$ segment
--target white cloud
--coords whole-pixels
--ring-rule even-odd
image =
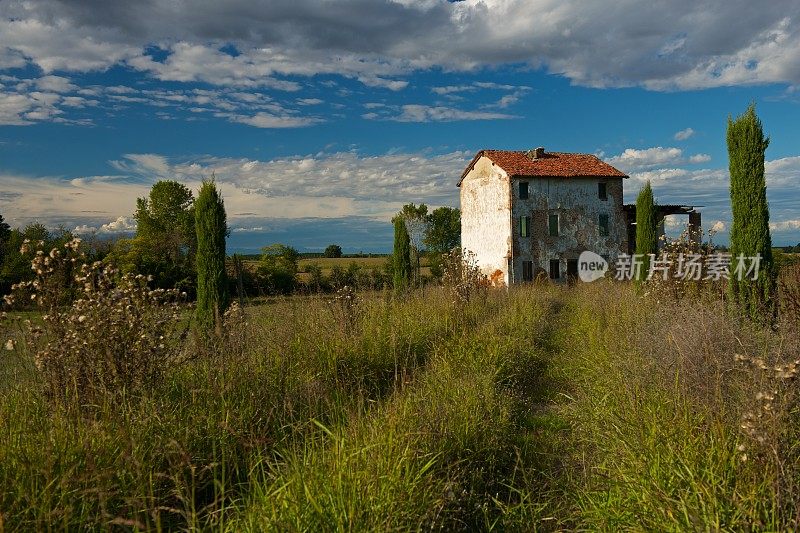
[[[774,222],[770,223],[770,228],[772,231],[780,233],[785,232],[800,230],[800,219],[789,219],[791,220],[786,220]]]
[[[673,147],[659,147],[640,149],[626,148],[621,154],[606,159],[609,163],[628,173],[632,176],[654,176],[654,179],[661,179],[682,170],[676,167],[687,164],[697,164],[710,162],[711,158],[708,154],[695,154],[685,159],[682,149]],[[662,168],[666,166],[673,168]]]
[[[513,119],[518,117],[513,115],[486,111],[474,110],[462,110],[445,106],[433,106],[413,104],[401,106],[402,112],[397,116],[383,117],[393,121],[404,122],[439,122],[469,120],[484,120]]]
[[[29,61],[49,73],[55,70],[80,72],[103,69],[122,63],[167,81],[202,81],[218,85],[269,86],[293,91],[299,82],[283,77],[338,74],[399,90],[405,82],[396,78],[416,70],[438,68],[461,71],[505,64],[522,64],[567,77],[575,84],[598,87],[638,85],[657,90],[692,89],[732,85],[800,82],[800,26],[800,4],[793,0],[776,0],[766,3],[709,0],[650,3],[529,0],[401,1],[368,3],[351,0],[236,0],[188,4],[162,0],[142,2],[97,2],[89,6],[80,2],[5,0],[0,6],[0,68],[18,67]],[[163,52],[150,53],[154,42]]]
[[[711,161],[711,156],[707,154],[696,154],[689,157],[689,162],[694,164],[705,163]]]
[[[666,148],[660,146],[646,149],[639,149],[629,148],[624,150],[620,155],[609,158],[608,162],[619,167],[624,170],[644,169],[662,165],[675,164],[682,161],[682,150],[674,147]]]
[[[101,226],[99,230],[102,233],[118,233],[131,232],[136,230],[136,221],[132,217],[120,216],[117,219]]]
[[[77,90],[79,87],[71,83],[69,79],[61,76],[48,75],[37,79],[35,83],[38,89],[43,91],[47,91],[55,93],[68,93]]]
[[[678,141],[684,141],[692,137],[696,132],[690,127],[679,131],[674,134],[674,139]]]
[[[95,233],[106,234],[119,234],[132,233],[136,231],[136,222],[132,217],[120,216],[118,218],[99,227],[86,224],[82,224],[75,227],[73,232],[77,234],[91,234]]]
[[[265,112],[259,112],[252,116],[238,115],[224,115],[232,121],[260,128],[270,128],[275,129],[304,127],[319,123],[322,119],[311,117],[283,116],[278,116]]]
[[[387,88],[393,91],[398,91],[408,87],[408,82],[404,80],[395,80],[387,79],[375,76],[359,76],[358,80],[365,85],[371,87]]]
[[[727,226],[725,222],[720,220],[716,220],[712,225],[710,229],[712,232],[719,233],[724,232],[727,230]]]
[[[476,85],[462,85],[460,86],[436,86],[431,88],[431,91],[437,94],[441,95],[445,95],[462,92],[471,92],[476,90]]]

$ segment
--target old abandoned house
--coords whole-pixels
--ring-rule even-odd
[[[480,150],[464,171],[459,182],[461,210],[462,248],[475,254],[475,258],[482,271],[495,284],[507,284],[532,280],[542,272],[557,281],[578,273],[578,256],[588,249],[613,262],[619,254],[628,252],[628,222],[623,203],[623,181],[627,175],[593,155],[586,154],[545,152],[544,147],[528,151]]]

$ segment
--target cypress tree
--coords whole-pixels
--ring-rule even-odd
[[[728,292],[729,300],[747,316],[756,319],[762,318],[765,311],[769,314],[774,288],[774,274],[764,167],[765,151],[769,144],[769,138],[764,136],[762,124],[755,111],[755,105],[751,104],[745,112],[734,120],[729,116],[727,127],[727,142],[729,162],[732,221],[730,236],[730,249],[732,260]],[[746,257],[762,256],[757,280],[748,279],[738,280],[734,272],[740,254]]]
[[[393,277],[395,290],[399,292],[405,290],[409,284],[412,271],[410,239],[403,217],[397,216],[394,220],[394,240],[393,263]]]
[[[639,281],[646,279],[649,270],[650,264],[649,254],[653,254],[657,253],[658,241],[658,220],[656,207],[650,182],[648,181],[639,193],[636,203],[636,248],[635,253],[643,256],[641,271],[637,277]]]
[[[195,204],[195,219],[197,239],[196,265],[197,273],[197,296],[196,317],[201,328],[218,327],[222,315],[228,304],[227,274],[225,269],[226,249],[226,215],[223,200],[213,181],[204,181]]]

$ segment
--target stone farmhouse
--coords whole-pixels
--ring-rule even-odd
[[[572,153],[546,152],[543,147],[528,151],[480,150],[464,171],[459,181],[461,210],[462,248],[471,251],[482,271],[494,284],[503,285],[533,280],[539,275],[545,275],[554,280],[563,280],[578,273],[578,258],[583,251],[591,250],[612,263],[618,255],[629,251],[629,233],[628,212],[623,204],[623,181],[627,175],[593,155]]]

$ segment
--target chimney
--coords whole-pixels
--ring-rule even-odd
[[[539,159],[544,157],[545,151],[544,147],[538,147],[536,148],[528,151],[526,154],[530,159],[535,160]]]

